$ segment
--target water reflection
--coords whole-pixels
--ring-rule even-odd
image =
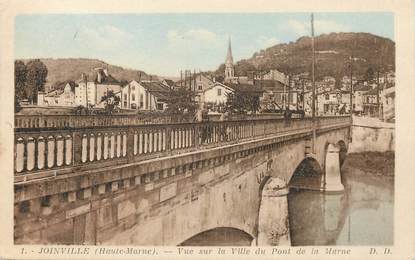
[[[331,194],[323,193],[316,191],[311,191],[291,189],[288,198],[290,220],[291,238],[292,245],[393,245],[393,180],[389,177],[375,176],[349,173],[343,179],[346,188],[344,193]]]

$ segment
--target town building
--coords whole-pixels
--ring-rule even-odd
[[[362,83],[357,83],[359,84],[354,85],[353,90],[353,112],[356,114],[360,115],[364,113],[363,102],[364,98],[363,94],[370,90],[370,87]]]
[[[75,82],[71,81],[70,81],[59,84],[55,88],[47,93],[42,92],[38,92],[38,106],[51,106],[70,107],[74,107],[75,105]]]
[[[215,82],[213,86],[208,89],[204,90],[202,98],[202,101],[206,104],[213,104],[217,105],[224,104],[227,102],[229,94],[234,92],[235,91],[231,88],[221,83],[217,82]]]
[[[110,90],[114,93],[119,95],[121,88],[121,83],[111,75],[109,74],[107,69],[100,68],[96,68],[93,72],[88,75],[83,73],[80,80],[79,79],[78,84],[75,88],[75,105],[78,106],[90,107],[103,108],[105,105],[102,99]]]
[[[372,117],[376,117],[380,116],[379,112],[380,106],[380,100],[379,93],[377,88],[373,89],[371,89],[363,94],[362,96],[363,102],[363,114]]]
[[[345,114],[349,113],[350,109],[350,92],[345,91],[337,89],[335,90],[328,91],[319,95],[319,112],[320,114],[329,115],[334,115]]]
[[[140,110],[157,111],[161,111],[167,109],[167,102],[171,89],[167,86],[161,82],[153,81],[142,81],[138,82],[134,80],[122,87],[121,94],[121,108],[124,109]]]
[[[175,82],[173,80],[169,79],[163,79],[161,82],[161,83],[171,89],[173,89],[175,86]]]
[[[282,83],[283,84],[288,85],[289,83],[289,78],[283,73],[275,69],[271,69],[273,70],[269,70],[263,73],[255,74],[254,77],[255,80],[274,80]]]
[[[261,107],[266,109],[277,110],[282,110],[287,108],[288,106],[290,110],[296,110],[300,109],[302,105],[300,101],[300,92],[285,84],[278,80],[255,80],[254,87],[261,89],[263,93],[261,99]]]

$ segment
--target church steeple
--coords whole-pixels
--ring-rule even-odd
[[[225,63],[228,63],[233,64],[233,59],[231,45],[231,40],[229,36],[228,43],[228,48],[227,55]]]
[[[234,77],[234,72],[233,59],[231,45],[231,40],[229,36],[228,45],[228,49],[226,58],[225,63],[225,81],[227,81]]]

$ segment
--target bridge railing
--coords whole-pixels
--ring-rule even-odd
[[[290,133],[301,130],[312,130],[313,122],[310,118],[286,120],[281,119],[225,121],[217,122],[161,124],[125,125],[83,127],[58,126],[46,128],[15,128],[15,149],[14,160],[15,175],[20,176],[24,179],[42,172],[53,172],[53,174],[61,174],[62,170],[77,167],[89,166],[102,167],[129,163],[191,151],[222,146],[247,140],[265,138],[272,135]],[[339,124],[350,124],[350,117],[325,117],[316,119],[316,124],[319,128]]]
[[[192,120],[191,116],[167,115],[162,115],[152,116],[149,114],[141,114],[127,115],[118,114],[114,115],[15,115],[15,128],[50,128],[69,127],[73,128],[82,127],[107,126],[125,126],[132,125],[155,124],[161,124],[176,123],[189,122]]]

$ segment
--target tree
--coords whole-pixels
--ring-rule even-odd
[[[170,97],[167,101],[167,112],[174,114],[194,113],[198,107],[195,101],[195,96],[194,92],[190,90],[183,87],[176,89],[172,89],[170,92]]]
[[[121,101],[119,96],[115,95],[114,91],[113,90],[109,90],[106,94],[107,95],[102,96],[101,101],[105,103],[105,112],[108,114],[112,114],[116,109],[119,106],[120,102]]]
[[[38,91],[44,91],[44,86],[46,82],[46,79],[48,72],[47,68],[43,62],[42,62],[38,59],[34,60],[32,60],[27,63],[26,68],[27,66],[26,88],[26,94],[29,101],[36,104],[37,102],[37,95]]]
[[[254,113],[259,110],[259,97],[257,93],[237,90],[234,91],[236,92],[230,93],[229,92],[228,96],[226,104],[226,111],[230,112],[230,113],[245,114],[248,112],[252,112]]]
[[[18,102],[19,100],[27,98],[26,91],[26,85],[27,69],[26,65],[21,61],[15,61],[14,73],[15,75],[15,98]]]

